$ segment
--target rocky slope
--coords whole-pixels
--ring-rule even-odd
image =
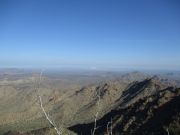
[[[98,124],[98,128],[96,131],[96,135],[102,135],[109,134],[111,130],[113,134],[118,135],[130,135],[128,134],[137,135],[154,135],[152,134],[161,135],[167,135],[169,131],[169,133],[178,135],[180,132],[180,108],[179,110],[180,102],[180,90],[173,87],[167,87],[154,80],[150,79],[142,82],[135,83],[131,86],[125,91],[123,93],[120,99],[123,99],[119,102],[118,100],[118,106],[113,110],[106,114],[103,118],[99,119]],[[71,130],[83,135],[90,135],[92,130],[94,126],[94,122],[88,123],[75,125],[69,128]],[[109,125],[108,127],[107,129],[107,125]]]
[[[134,115],[138,109],[143,108],[140,104],[146,105],[144,100],[150,99],[155,100],[154,96],[165,91],[169,91],[171,92],[176,89],[172,83],[168,83],[157,76],[153,77],[138,72],[134,72],[123,75],[117,76],[111,80],[106,79],[101,82],[99,81],[95,84],[89,84],[81,88],[72,85],[74,89],[68,90],[60,87],[57,80],[53,80],[47,77],[44,77],[38,92],[33,88],[37,86],[33,82],[34,78],[30,75],[21,79],[6,80],[2,80],[0,84],[0,135],[4,134],[9,135],[17,134],[28,135],[56,135],[52,127],[45,118],[40,107],[40,105],[36,94],[40,94],[42,98],[44,108],[57,125],[58,127],[62,127],[64,131],[64,134],[75,134],[68,130],[69,129],[79,134],[90,134],[93,127],[96,113],[99,112],[97,118],[101,128],[95,134],[106,134],[106,129],[107,123],[111,121],[112,117],[113,129],[113,134],[125,134],[127,131],[127,134],[138,133],[137,129],[135,130],[129,131],[132,127],[131,123],[133,123],[136,119]],[[147,121],[146,119],[141,121],[141,119],[136,122],[135,127],[145,125],[139,122]],[[176,97],[171,95],[167,95],[169,99],[167,102],[170,102],[171,97]],[[141,116],[140,112],[138,116],[137,119]],[[123,126],[119,128],[118,124]],[[53,81],[49,84],[49,80]],[[151,107],[155,107],[153,103]],[[17,131],[15,133],[10,130]],[[71,89],[71,86],[66,87]],[[162,106],[157,106],[158,108]],[[110,77],[114,76],[114,74]]]

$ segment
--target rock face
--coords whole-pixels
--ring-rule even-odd
[[[152,79],[148,79],[141,82],[136,82],[130,85],[122,94],[116,102],[116,106],[113,110],[109,112],[97,121],[98,127],[95,134],[99,135],[103,135],[108,134],[108,132],[112,131],[114,135],[130,135],[128,134],[137,135],[154,135],[152,134],[161,135],[167,135],[168,133],[177,135],[180,133],[179,128],[180,130],[180,108],[179,110],[180,102],[180,90],[173,87],[167,87],[166,85],[162,84],[156,80]],[[94,127],[94,122],[89,123],[80,124],[69,127],[69,129],[79,134],[86,135],[90,135],[92,130]],[[107,124],[108,126],[110,128],[107,128]]]

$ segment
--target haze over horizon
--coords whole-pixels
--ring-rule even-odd
[[[32,0],[28,1],[18,0],[0,0],[0,7],[0,67],[39,67],[56,68],[63,67],[93,69],[116,69],[120,68],[147,69],[169,69],[180,70],[180,26],[180,1],[176,0],[153,0],[145,1],[141,0],[133,1],[117,0],[113,1],[103,0],[89,0],[85,1],[81,0],[77,1],[69,0],[70,1],[61,0],[63,1],[54,0],[50,1],[46,0]]]

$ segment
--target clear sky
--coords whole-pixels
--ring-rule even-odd
[[[0,67],[62,67],[99,69],[130,68],[165,69],[180,69],[180,0],[0,0]]]

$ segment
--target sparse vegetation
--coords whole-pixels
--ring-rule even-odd
[[[87,135],[105,135],[103,134],[112,135],[118,135],[135,134],[135,133],[139,134],[143,131],[148,131],[143,133],[144,134],[151,135],[147,133],[155,133],[159,134],[159,132],[167,135],[167,131],[163,128],[167,126],[170,135],[179,135],[179,121],[173,121],[179,119],[179,109],[176,107],[180,104],[177,99],[180,93],[178,89],[174,88],[174,84],[164,82],[162,79],[148,75],[138,74],[137,72],[130,74],[120,74],[118,79],[107,80],[100,78],[97,83],[91,83],[85,86],[80,85],[70,90],[64,90],[67,88],[60,89],[59,85],[57,85],[57,75],[55,81],[47,75],[43,77],[41,86],[36,87],[38,82],[33,80],[38,77],[31,74],[22,78],[28,81],[18,81],[22,76],[13,80],[13,85],[11,81],[6,81],[5,85],[1,79],[0,96],[1,100],[0,105],[0,134],[3,135],[6,133],[12,134],[16,132],[23,135],[57,135],[57,131],[55,130],[54,121],[57,127],[61,127],[61,135],[74,135],[78,134]],[[151,128],[151,123],[156,123],[155,126],[160,128]],[[162,111],[162,113],[157,120],[156,115]],[[52,120],[52,124],[47,118],[47,117]],[[112,79],[113,74],[109,74]],[[51,83],[47,82],[51,79]],[[167,114],[164,117],[162,114]],[[159,112],[159,107],[161,111]]]

